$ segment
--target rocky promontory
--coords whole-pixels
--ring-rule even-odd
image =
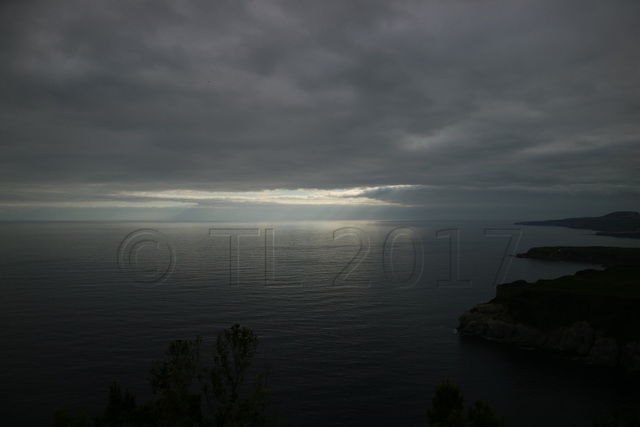
[[[460,334],[469,334],[524,347],[549,351],[591,364],[611,366],[616,366],[629,373],[640,374],[640,321],[637,314],[640,310],[640,266],[615,266],[602,271],[588,270],[553,280],[541,280],[533,284],[522,281],[498,286],[496,297],[491,302],[479,304],[462,315],[457,329]]]

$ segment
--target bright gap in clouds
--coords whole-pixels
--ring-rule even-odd
[[[202,206],[221,203],[240,203],[294,205],[348,205],[381,206],[404,206],[403,204],[371,198],[365,195],[383,189],[397,189],[414,187],[407,185],[393,185],[391,186],[365,187],[357,187],[345,189],[327,189],[265,190],[250,192],[213,192],[190,190],[144,191],[127,191],[118,193],[117,196],[124,198],[133,198],[138,199],[140,204],[144,204],[146,199],[150,205],[162,200],[180,203],[190,203]]]

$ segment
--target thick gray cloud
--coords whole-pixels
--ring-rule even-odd
[[[346,189],[365,186],[359,197],[445,212],[448,208],[491,212],[505,207],[506,201],[523,205],[520,212],[560,213],[638,208],[640,141],[640,27],[640,3],[632,1],[484,1],[443,2],[331,1],[327,2],[267,1],[162,2],[10,1],[0,5],[0,216],[23,206],[104,206],[157,200],[157,193],[172,190],[215,192],[251,192],[281,189]],[[208,202],[175,196],[173,202],[204,206]]]

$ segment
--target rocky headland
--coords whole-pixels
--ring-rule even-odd
[[[640,374],[640,283],[640,265],[618,265],[602,270],[585,270],[574,275],[551,280],[541,280],[535,283],[521,281],[497,286],[496,298],[489,302],[479,304],[462,315],[457,329],[459,333],[473,335],[514,345],[548,351],[591,364],[617,367],[631,374]]]

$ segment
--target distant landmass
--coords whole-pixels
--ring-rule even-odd
[[[623,237],[640,238],[640,213],[632,211],[618,211],[599,217],[589,217],[571,218],[521,222],[516,223],[516,225],[553,226],[558,226],[576,229],[586,229],[596,231],[598,235],[604,235],[616,237]]]
[[[563,261],[600,264],[606,267],[617,265],[640,265],[640,248],[626,248],[616,247],[594,246],[577,247],[569,246],[558,246],[554,247],[536,247],[529,249],[526,253],[522,253],[515,255],[519,258],[526,258],[551,261]]]

